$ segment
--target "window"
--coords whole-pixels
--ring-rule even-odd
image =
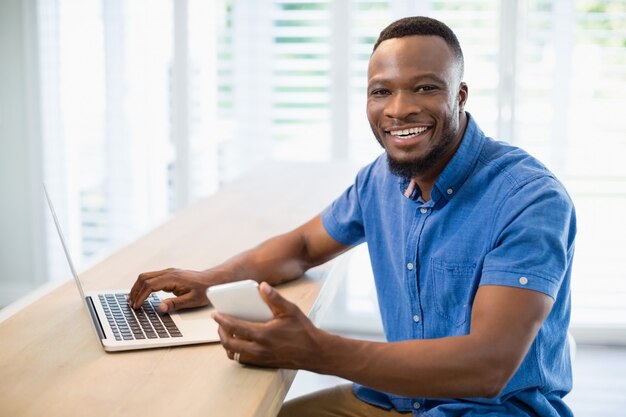
[[[622,343],[626,326],[626,281],[622,258],[626,246],[621,235],[622,214],[626,208],[626,169],[621,156],[626,154],[626,128],[617,115],[625,103],[626,85],[626,1],[577,1],[574,10],[567,11],[573,20],[575,42],[571,49],[569,79],[565,80],[563,86],[568,95],[563,100],[568,117],[564,127],[567,139],[556,142],[554,153],[561,164],[567,184],[577,205],[580,232],[577,244],[577,255],[573,288],[573,325],[592,331],[595,336],[599,327],[613,330],[622,329],[621,338]],[[557,106],[555,114],[561,112]]]
[[[624,246],[619,235],[619,214],[626,205],[626,168],[619,160],[626,150],[625,127],[613,116],[626,90],[626,2],[590,1],[522,1],[516,12],[518,28],[513,119],[513,142],[528,150],[549,166],[567,186],[577,208],[578,233],[573,278],[573,305],[572,326],[577,338],[584,340],[592,329],[592,337],[598,337],[597,328],[617,329],[626,327],[626,278],[619,261]]]
[[[373,43],[383,27],[400,16],[426,14],[447,22],[459,36],[466,58],[466,78],[470,93],[467,107],[487,134],[523,147],[544,161],[566,184],[578,208],[579,234],[574,272],[573,327],[580,329],[626,329],[626,278],[619,257],[626,247],[620,235],[621,213],[626,206],[626,168],[620,157],[626,153],[626,129],[617,115],[626,102],[626,0],[527,0],[516,2],[492,0],[340,0],[100,1],[39,0],[40,52],[46,178],[57,203],[74,251],[87,262],[156,224],[181,207],[212,192],[247,170],[275,159],[306,161],[348,160],[365,164],[382,151],[372,136],[365,115],[366,70]],[[68,275],[59,253],[50,257],[57,276]],[[49,250],[58,246],[51,232]]]
[[[103,248],[117,247],[165,218],[168,213],[168,167],[172,162],[170,99],[172,52],[172,3],[166,0],[146,2],[138,1],[127,2],[86,0],[79,2],[41,0],[39,4],[41,70],[42,126],[44,149],[44,176],[60,216],[72,251],[79,262],[92,260],[101,255]],[[55,233],[48,234],[52,278],[67,276],[67,270]]]

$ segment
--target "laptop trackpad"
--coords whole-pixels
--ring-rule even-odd
[[[172,314],[179,316],[180,319],[185,321],[192,320],[201,320],[205,321],[208,320],[212,320],[211,314],[214,309],[209,307],[198,307],[200,308],[187,309],[178,311]]]

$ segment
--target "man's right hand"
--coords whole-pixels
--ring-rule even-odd
[[[159,310],[164,313],[189,308],[204,306],[208,305],[209,301],[206,295],[206,289],[210,286],[209,282],[208,271],[202,272],[170,268],[164,270],[144,273],[140,274],[130,292],[128,301],[130,306],[134,308],[139,308],[147,297],[153,292],[162,291],[173,293],[176,297],[167,299],[161,302],[159,306]]]
[[[242,279],[251,278],[273,285],[300,277],[310,268],[326,262],[350,248],[336,241],[326,232],[319,214],[311,220],[290,232],[271,238],[253,249],[243,252],[224,263],[202,272],[170,268],[164,270],[140,274],[129,295],[129,304],[134,308],[139,308],[143,302],[152,292],[163,291],[173,293],[176,297],[164,300],[159,307],[160,312],[170,312],[182,309],[210,305],[205,292],[209,286]]]

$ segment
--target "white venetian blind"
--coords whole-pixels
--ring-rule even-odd
[[[576,205],[578,218],[578,234],[573,276],[573,303],[572,328],[577,338],[618,342],[626,326],[626,276],[621,265],[621,255],[626,248],[620,235],[620,214],[626,207],[626,166],[620,161],[626,150],[626,130],[613,111],[623,106],[626,89],[626,1],[564,1],[528,0],[520,4],[518,11],[517,59],[514,142],[528,150],[548,165],[566,185]]]
[[[173,157],[170,146],[170,69],[172,57],[171,3],[167,0],[152,1],[40,0],[37,4],[40,32],[42,130],[44,149],[44,177],[59,214],[75,262],[79,265],[87,263],[136,236],[165,218],[168,213],[168,165]],[[56,234],[50,226],[50,215],[44,214],[48,222],[49,276],[53,279],[68,277],[68,271]]]
[[[469,100],[466,107],[488,135],[520,145],[545,162],[566,184],[579,210],[579,235],[574,273],[573,327],[583,329],[626,329],[626,278],[620,261],[624,249],[621,214],[626,207],[626,165],[621,162],[626,150],[626,129],[617,116],[626,103],[626,0],[522,0],[257,0],[181,1],[109,0],[39,0],[44,140],[46,144],[46,177],[63,200],[56,202],[66,219],[74,248],[86,256],[127,239],[176,209],[179,186],[185,188],[189,202],[216,190],[220,184],[273,159],[312,161],[347,159],[364,165],[382,151],[373,137],[365,113],[367,63],[379,31],[398,17],[423,14],[445,21],[457,33],[465,54]],[[375,315],[370,291],[348,291],[360,315],[368,304]],[[364,284],[350,280],[352,287]]]
[[[367,69],[373,46],[382,29],[394,20],[394,13],[389,2],[360,0],[352,2],[350,22],[349,28],[350,32],[349,79],[350,86],[349,105],[349,119],[344,122],[348,124],[350,139],[348,150],[350,160],[363,164],[371,162],[375,157],[381,153],[382,149],[373,136],[366,114]]]
[[[330,91],[329,87],[330,71],[331,36],[330,19],[330,1],[305,2],[283,1],[275,1],[270,15],[272,23],[271,34],[273,41],[273,49],[271,56],[272,91],[271,95],[273,138],[277,145],[274,149],[273,156],[282,159],[327,160],[329,156],[330,144]]]
[[[626,165],[623,161],[626,150],[626,127],[619,116],[626,103],[626,1],[579,1],[572,12],[575,42],[571,54],[571,78],[568,87],[570,106],[554,112],[567,111],[568,117],[566,147],[564,166],[567,182],[578,209],[579,223],[579,235],[575,268],[573,301],[574,305],[573,326],[589,329],[621,330],[617,339],[626,344],[626,275],[623,255],[626,251],[625,231],[623,214],[626,210]],[[557,151],[563,149],[561,142]]]

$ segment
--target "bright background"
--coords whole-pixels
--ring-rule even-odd
[[[40,286],[68,278],[69,272],[41,196],[41,177],[45,180],[55,202],[73,254],[82,269],[159,224],[180,209],[217,191],[224,184],[271,161],[343,161],[364,165],[380,152],[365,118],[366,65],[378,32],[396,18],[423,13],[444,21],[457,33],[466,56],[466,78],[470,93],[467,107],[487,134],[525,148],[546,163],[564,181],[578,209],[579,232],[573,279],[573,333],[580,342],[626,344],[626,274],[623,264],[626,199],[626,126],[621,118],[626,107],[626,0],[508,0],[405,1],[326,0],[314,1],[260,0],[0,0],[0,307]],[[377,316],[364,250],[354,256],[357,273],[351,274],[341,295],[346,327],[376,332]]]

